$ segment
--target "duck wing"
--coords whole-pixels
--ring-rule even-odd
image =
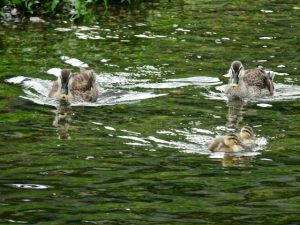
[[[98,92],[96,86],[96,78],[94,73],[93,70],[87,70],[81,69],[80,73],[74,73],[72,76],[72,82],[70,85],[70,90],[76,99],[76,97],[78,97],[86,101],[94,101],[96,100],[98,96]]]
[[[274,87],[272,78],[269,73],[265,71],[262,69],[249,69],[251,70],[246,70],[244,75],[243,80],[247,85],[251,86],[255,86],[261,89],[268,89],[270,93],[270,95],[273,95],[274,91]]]
[[[81,73],[76,73],[72,74],[72,82],[70,86],[70,90],[73,91],[81,91],[83,92],[91,90],[95,83],[95,76],[93,71],[91,70],[88,70],[84,71],[79,72]]]

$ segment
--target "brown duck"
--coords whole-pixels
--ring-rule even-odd
[[[68,70],[62,70],[60,75],[57,80],[53,84],[51,89],[47,97],[54,98],[60,100],[73,100],[88,101],[92,102],[97,100],[98,95],[98,91],[96,87],[96,79],[95,74],[93,70],[86,70],[81,68],[79,73],[72,73]]]
[[[226,94],[231,97],[241,98],[250,97],[255,97],[272,96],[274,93],[274,88],[273,79],[275,75],[273,72],[266,71],[261,67],[254,69],[245,70],[241,62],[239,61],[233,61],[229,70],[229,83],[225,91]]]

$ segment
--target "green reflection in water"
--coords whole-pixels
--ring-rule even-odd
[[[94,30],[85,31],[69,24],[2,24],[0,31],[1,48],[0,75],[0,121],[1,179],[0,222],[4,224],[26,222],[30,224],[247,224],[295,224],[299,223],[299,116],[299,100],[270,102],[271,108],[262,108],[253,103],[245,104],[239,126],[249,124],[255,127],[257,135],[266,139],[267,143],[258,156],[228,157],[224,161],[201,154],[201,144],[190,139],[204,134],[195,132],[195,128],[210,131],[207,135],[211,138],[222,131],[217,129],[228,124],[228,106],[224,101],[207,99],[204,94],[215,91],[215,87],[202,87],[192,84],[172,89],[112,86],[119,90],[132,91],[152,91],[166,96],[123,104],[92,107],[72,107],[66,127],[53,126],[56,108],[46,105],[40,105],[19,97],[26,96],[21,86],[7,83],[6,79],[18,76],[54,80],[53,76],[46,74],[47,69],[55,67],[79,70],[61,61],[61,55],[76,58],[88,64],[100,75],[106,73],[112,76],[117,72],[127,72],[133,80],[156,84],[172,79],[202,76],[219,77],[222,82],[227,80],[220,75],[226,73],[232,59],[240,59],[248,69],[260,65],[290,75],[275,77],[276,83],[299,85],[298,72],[299,56],[298,52],[299,29],[297,4],[294,0],[287,3],[260,1],[254,4],[238,1],[221,1],[214,3],[207,1],[175,1],[170,3],[146,4],[129,12],[121,11],[96,18],[92,24],[83,24],[88,27],[99,26]],[[72,29],[64,32],[54,29],[62,27]],[[97,35],[106,39],[88,39]],[[61,139],[67,134],[70,140]]]

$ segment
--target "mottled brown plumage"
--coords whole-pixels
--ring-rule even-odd
[[[93,70],[86,70],[81,68],[80,72],[72,74],[67,70],[63,70],[57,80],[53,84],[52,88],[48,95],[50,98],[54,98],[62,100],[73,99],[77,100],[90,101],[96,101],[97,97],[98,97],[98,93],[96,85],[96,79]]]
[[[229,84],[226,88],[225,92],[228,96],[241,98],[248,97],[253,97],[272,96],[274,93],[274,86],[273,82],[274,74],[270,72],[266,71],[262,68],[260,68],[245,70],[241,62],[239,61],[234,61],[231,65],[229,72],[230,77]]]

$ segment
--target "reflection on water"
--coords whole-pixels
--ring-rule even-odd
[[[232,99],[227,101],[228,113],[228,117],[227,115],[228,121],[226,125],[226,126],[230,128],[234,128],[234,129],[238,127],[240,122],[243,120],[243,107],[244,107],[246,103],[244,100],[238,99]]]
[[[71,118],[71,106],[99,106],[126,103],[139,100],[164,96],[167,94],[156,94],[148,92],[138,92],[134,91],[135,88],[154,89],[169,89],[190,86],[195,86],[207,89],[214,86],[218,89],[225,86],[216,86],[222,84],[218,78],[204,76],[172,79],[167,79],[160,83],[151,83],[146,79],[136,79],[135,75],[131,73],[118,72],[113,74],[97,74],[96,79],[98,90],[102,90],[100,96],[96,102],[81,102],[83,101],[60,102],[47,97],[52,81],[44,80],[37,78],[30,78],[22,76],[13,77],[6,81],[9,83],[22,85],[23,90],[26,95],[21,97],[43,105],[45,104],[57,107],[53,124],[57,128],[57,132],[60,139],[71,139],[68,131]],[[207,134],[214,134],[211,131],[199,128],[190,128],[186,130],[181,130],[169,131],[165,130],[157,131],[161,135],[165,134],[175,136],[183,136],[187,142],[182,141],[166,140],[151,136],[145,138],[120,135],[116,137],[130,140],[132,141],[124,143],[132,146],[150,146],[162,148],[166,147],[169,148],[179,149],[184,152],[189,153],[210,154],[212,158],[219,158],[221,154],[211,153],[207,148],[207,143],[213,138]],[[236,131],[240,123],[243,119],[243,111],[246,101],[239,99],[227,100],[228,113],[226,126],[219,126],[215,128],[216,130],[231,131]],[[151,66],[138,67],[138,71],[143,71],[144,74],[149,74],[157,76],[161,75],[162,72]],[[85,63],[79,60],[66,57],[61,57],[65,62],[77,67],[81,67]],[[262,150],[266,140],[263,138],[258,140],[260,144],[258,148],[254,149],[252,153]],[[60,68],[52,68],[46,72],[58,76],[61,70]],[[214,98],[213,92],[209,91],[208,98]],[[105,129],[116,131],[115,129],[105,125]],[[225,94],[221,99],[226,99]],[[226,157],[223,153],[222,158]],[[249,156],[249,152],[245,155]],[[262,103],[257,106],[261,106]]]
[[[225,154],[222,160],[222,166],[225,167],[247,167],[251,166],[251,160],[254,158],[250,156],[237,156],[229,154]]]
[[[136,7],[122,7],[76,26],[67,22],[49,22],[38,26],[27,23],[1,24],[0,33],[1,48],[0,73],[0,141],[0,172],[0,223],[7,224],[15,223],[42,224],[217,224],[227,225],[246,224],[299,224],[299,194],[299,100],[300,92],[298,40],[299,32],[299,8],[293,1],[287,4],[277,1],[260,0],[251,5],[248,1],[223,1],[175,0],[171,1],[144,1]],[[259,66],[276,70],[275,85],[275,96],[238,102],[228,100],[222,92],[227,79],[221,76],[228,68],[228,63],[240,58],[250,69]],[[87,66],[97,72],[97,86],[102,94],[96,103],[70,102],[70,107],[47,97],[54,77],[63,68],[76,72]],[[230,154],[208,152],[207,143],[217,136],[236,131],[246,124],[252,126],[256,134],[255,146],[242,152]]]
[[[109,79],[106,75],[100,75],[97,74],[96,83],[100,92],[100,96],[96,102],[92,102],[72,101],[71,104],[73,106],[95,106],[108,105],[129,103],[129,102],[158,97],[166,95],[167,94],[156,94],[149,92],[145,92],[129,91],[117,89],[112,89],[112,87],[118,88],[122,83],[127,81],[123,81],[124,78],[117,76],[112,75]],[[31,78],[20,76],[6,80],[7,82],[17,84],[21,84],[24,89],[25,96],[21,96],[22,98],[30,100],[38,104],[45,105],[49,105],[56,106],[58,102],[47,97],[52,84],[52,81],[35,78]],[[109,80],[109,82],[105,82]]]
[[[141,74],[154,75],[158,78],[162,72],[154,67],[150,66],[144,66],[142,67],[138,67],[138,74],[119,72],[112,74],[96,74],[96,82],[98,90],[100,90],[100,96],[96,102],[82,102],[74,101],[70,103],[73,105],[96,106],[117,104],[124,103],[163,96],[167,94],[156,94],[149,92],[138,92],[133,90],[129,91],[121,90],[124,89],[133,89],[137,88],[154,89],[168,89],[191,86],[207,87],[222,84],[218,78],[203,76],[174,79],[168,79],[161,83],[149,83],[149,79],[137,79]],[[43,105],[45,104],[55,106],[57,105],[56,101],[47,98],[47,94],[49,91],[53,81],[38,79],[40,78],[33,78],[21,76],[18,76],[5,80],[9,83],[22,85],[24,91],[26,95],[21,97]],[[76,67],[87,67],[88,65],[80,60],[64,56],[61,58],[64,62]],[[48,74],[59,76],[61,69],[59,68],[52,68],[47,71]]]
[[[208,155],[209,158],[217,159],[217,160],[221,159],[223,164],[226,164],[227,168],[229,165],[236,166],[241,166],[250,165],[251,159],[256,156],[260,154],[265,148],[267,144],[267,139],[263,137],[257,136],[256,137],[251,145],[247,145],[247,147],[242,151],[234,153],[216,152],[212,152],[208,150],[208,143],[213,140],[214,136],[214,132],[208,130],[196,128],[187,128],[183,130],[174,129],[170,130],[160,130],[156,132],[158,136],[145,136],[140,133],[131,132],[122,130],[122,132],[126,132],[126,135],[123,134],[117,135],[117,137],[125,140],[123,143],[130,146],[143,146],[149,151],[159,148],[160,149],[167,148],[176,149],[182,152],[191,154],[195,154]],[[114,133],[119,131],[114,128],[110,127],[109,130],[114,131]],[[107,127],[101,124],[102,126]],[[231,163],[228,161],[232,161]]]
[[[66,140],[72,139],[71,138],[69,134],[69,130],[71,118],[71,106],[68,102],[64,101],[60,101],[55,112],[55,117],[53,123],[53,127],[54,125],[57,129],[57,132],[59,139]]]

